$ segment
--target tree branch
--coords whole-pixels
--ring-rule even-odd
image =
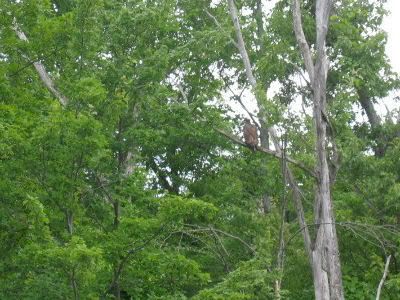
[[[132,255],[142,250],[146,247],[162,233],[166,225],[165,223],[164,225],[159,228],[157,232],[156,232],[139,246],[138,246],[127,251],[126,254],[121,260],[119,264],[116,272],[113,278],[112,282],[105,292],[103,293],[102,298],[105,299],[108,293],[111,292],[115,285],[117,283],[125,265],[131,256]]]
[[[288,60],[286,62],[293,66],[297,71],[303,79],[308,87],[311,89],[312,89],[311,84],[308,79],[307,79],[303,73],[303,70],[298,66],[294,63]]]
[[[247,77],[249,82],[253,89],[256,89],[257,85],[257,82],[252,70],[251,64],[246,48],[242,33],[238,15],[238,12],[233,0],[228,0],[228,4],[235,31],[235,32],[237,39],[237,43],[238,49],[241,55],[245,68]]]
[[[389,270],[389,266],[391,258],[391,255],[389,255],[386,260],[384,271],[383,275],[380,281],[377,291],[376,300],[378,300],[380,299],[381,291],[382,288],[385,280],[387,276]]]
[[[299,0],[293,0],[293,4],[292,9],[293,16],[294,32],[304,60],[306,69],[310,77],[310,80],[313,84],[314,80],[314,66],[313,62],[310,48],[305,36],[302,25],[301,11],[300,6]]]
[[[221,25],[217,19],[216,18],[216,17],[211,14],[208,10],[204,10],[207,15],[212,19],[218,28],[222,31],[224,31],[223,27]],[[232,44],[237,48],[239,49],[239,45],[237,43],[233,38],[229,36],[229,39]]]
[[[230,86],[228,86],[228,88],[232,94],[232,98],[240,104],[241,106],[246,112],[253,122],[261,132],[261,127],[256,120],[255,121],[256,116],[250,112],[244,104],[242,100],[241,100],[243,92],[245,91],[246,87],[241,91],[239,95],[236,95],[234,91],[232,90]]]
[[[37,61],[36,62],[32,62],[42,82],[45,86],[58,100],[63,107],[67,106],[69,99],[58,90],[55,85],[53,80],[51,78],[46,70],[45,66],[44,66],[41,62]],[[14,18],[13,23],[13,29],[17,35],[19,39],[23,41],[28,43],[29,41],[25,34],[19,27],[15,19]]]
[[[256,146],[256,150],[263,153],[273,156],[281,160],[283,159],[288,162],[298,167],[309,174],[315,178],[316,178],[316,176],[315,172],[306,166],[302,163],[285,155],[284,158],[281,154],[277,152],[260,146]],[[235,143],[241,145],[245,147],[249,146],[245,143],[238,137],[234,135],[217,128],[215,128],[216,131],[228,138]]]
[[[331,7],[332,7],[332,0],[324,0],[322,1],[316,1],[316,23],[317,31],[316,46],[317,52],[319,57],[325,56],[325,48],[326,38],[328,30],[329,19]]]
[[[256,254],[256,252],[249,244],[239,237],[224,231],[220,230],[221,229],[211,228],[216,232],[226,236],[237,240],[247,247],[252,253],[252,254]],[[197,225],[187,224],[183,224],[186,226],[196,228],[192,230],[190,230],[194,232],[199,231],[209,231],[212,229],[209,227],[201,227]]]

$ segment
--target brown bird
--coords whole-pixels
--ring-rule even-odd
[[[249,147],[255,151],[258,144],[258,136],[257,127],[253,124],[251,123],[249,119],[246,118],[244,121],[243,134],[245,142]]]

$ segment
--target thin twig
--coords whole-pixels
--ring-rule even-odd
[[[225,31],[219,22],[216,18],[216,17],[212,15],[209,11],[205,9],[204,11],[213,21],[219,29],[223,32],[225,32]],[[232,44],[237,48],[239,49],[239,45],[238,44],[233,38],[229,36],[229,39]]]
[[[303,79],[306,83],[309,88],[312,89],[311,84],[307,78],[305,76],[302,69],[294,63],[288,60],[286,62],[293,66],[298,72]]]
[[[310,78],[311,82],[314,82],[314,64],[312,58],[311,51],[303,30],[301,13],[300,4],[299,0],[293,0],[293,4],[292,8],[293,12],[293,22],[294,30],[297,42],[299,46],[304,60],[305,66]]]
[[[213,228],[214,231],[221,234],[231,238],[239,241],[244,245],[254,254],[256,252],[249,244],[239,237],[224,231],[216,228]],[[190,231],[210,231],[210,228],[208,227],[201,227],[197,225],[189,224],[183,224],[188,227],[197,228]]]
[[[261,127],[255,119],[256,116],[250,112],[244,104],[242,100],[241,101],[242,95],[243,93],[246,88],[247,87],[243,88],[243,89],[239,95],[236,95],[229,85],[228,88],[232,94],[234,99],[234,100],[238,101],[238,102],[246,112],[253,122],[257,127],[260,131],[261,129]]]
[[[230,256],[228,252],[222,242],[219,236],[216,231],[215,231],[213,227],[209,226],[210,230],[218,241],[226,256],[228,257]]]
[[[166,224],[164,224],[149,238],[146,240],[140,245],[127,251],[125,256],[121,259],[112,281],[107,290],[103,293],[102,297],[104,298],[108,295],[107,294],[111,292],[115,285],[118,281],[120,276],[121,275],[126,263],[132,255],[142,250],[146,247],[161,234],[166,226]]]

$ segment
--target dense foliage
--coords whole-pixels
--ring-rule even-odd
[[[243,66],[234,43],[233,29],[225,1],[162,0],[0,0],[0,299],[313,299],[313,283],[293,205],[280,159],[242,146],[221,135],[220,131],[238,133],[243,117],[234,107],[249,94]],[[392,71],[385,53],[386,34],[380,28],[385,13],[383,0],[342,0],[335,3],[328,39],[331,68],[328,79],[329,115],[340,154],[340,167],[333,190],[345,292],[347,299],[374,299],[387,257],[391,255],[389,274],[383,289],[382,299],[397,299],[400,292],[400,252],[400,125],[395,112],[380,117],[373,108],[399,86],[398,76]],[[274,85],[279,90],[264,103],[270,121],[279,126],[284,151],[308,166],[314,159],[310,92],[301,76],[303,67],[292,29],[289,0],[280,0],[268,15],[257,0],[238,0],[243,33],[262,93]],[[311,212],[313,199],[312,178],[301,168],[293,167],[295,176],[301,184],[306,215]],[[34,66],[35,61],[43,64],[59,90],[69,101],[63,106],[54,94],[46,89]],[[303,1],[305,34],[311,42],[314,38],[314,0]],[[284,268],[277,268],[278,250],[284,250]],[[28,42],[18,38],[18,29],[26,34]],[[276,290],[276,281],[282,281],[282,289]],[[300,98],[304,100],[303,108],[297,104]]]

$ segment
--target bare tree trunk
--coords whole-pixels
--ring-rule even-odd
[[[65,213],[66,217],[66,221],[67,229],[68,232],[71,236],[73,233],[73,212],[71,210],[67,209]]]
[[[365,91],[361,89],[357,89],[357,93],[359,98],[359,102],[361,106],[365,112],[367,116],[372,129],[374,129],[380,126],[381,126],[381,120],[374,107],[374,105],[370,97],[369,98]]]
[[[275,299],[280,300],[281,298],[281,287],[283,271],[284,266],[285,244],[284,236],[285,228],[285,217],[287,210],[287,201],[286,192],[287,180],[286,176],[287,172],[286,167],[287,169],[285,157],[286,151],[286,138],[283,147],[281,165],[282,175],[283,181],[282,179],[283,190],[282,188],[281,211],[281,220],[279,234],[279,242],[277,258],[277,269],[279,273],[279,277],[275,282]]]
[[[264,23],[262,9],[262,0],[255,0],[254,6],[254,12],[253,14],[256,21],[257,27],[257,41],[259,49],[258,48],[259,53],[264,51],[262,40],[265,32],[264,29]],[[269,149],[269,138],[268,127],[265,121],[263,116],[259,112],[260,134],[260,143],[263,148]],[[271,199],[267,190],[262,196],[261,202],[264,215],[265,214],[269,213],[271,210]],[[263,176],[267,176],[267,170],[265,167],[267,163],[267,158],[262,158],[263,166]]]
[[[121,294],[119,282],[116,282],[113,289],[113,292],[115,299],[120,300],[121,298]]]
[[[337,237],[330,188],[330,175],[328,163],[327,138],[327,126],[329,126],[326,111],[326,84],[328,69],[328,61],[325,49],[325,43],[331,6],[331,0],[317,0],[316,7],[317,43],[316,41],[317,58],[314,66],[311,52],[302,29],[300,5],[299,0],[294,0],[293,7],[294,31],[303,56],[304,62],[312,84],[314,103],[313,109],[314,115],[316,143],[315,147],[317,163],[316,167],[317,179],[315,201],[315,225],[318,226],[315,241],[312,245],[304,214],[300,190],[290,169],[286,167],[287,178],[293,192],[293,196],[306,248],[313,274],[316,299],[344,299]],[[227,0],[236,35],[236,46],[240,52],[245,69],[247,78],[254,91],[257,87],[257,81],[254,75],[241,31],[237,9],[233,0]],[[270,126],[268,132],[275,146],[277,153],[282,153],[275,130]],[[261,112],[263,108],[261,101],[257,99]]]
[[[306,68],[310,78],[313,91],[313,109],[316,143],[315,147],[317,164],[316,166],[317,174],[317,179],[315,201],[314,206],[315,216],[315,224],[317,228],[315,243],[312,252],[312,265],[314,282],[315,294],[316,299],[344,299],[338,244],[330,187],[330,172],[328,163],[327,138],[327,127],[330,126],[326,112],[326,86],[329,62],[326,53],[325,44],[329,21],[330,11],[332,4],[331,0],[317,0],[316,5],[316,57],[315,66],[312,58],[311,51],[304,34],[302,26],[300,5],[299,0],[293,0],[293,11],[294,29],[299,47],[300,47]]]
[[[380,300],[381,291],[387,276],[389,271],[389,267],[391,258],[391,255],[389,255],[386,260],[384,271],[384,272],[381,279],[379,284],[378,287],[377,291],[376,300]]]

